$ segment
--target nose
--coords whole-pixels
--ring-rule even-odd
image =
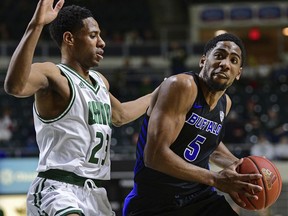
[[[106,45],[104,40],[99,36],[97,46],[98,44],[98,47],[104,48]]]
[[[220,63],[220,67],[222,67],[224,69],[230,68],[230,62],[228,58],[224,58],[226,59],[222,59]]]

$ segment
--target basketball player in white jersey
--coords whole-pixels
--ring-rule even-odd
[[[5,82],[5,89],[7,93],[18,97],[28,97],[34,95],[35,99],[33,111],[37,142],[40,150],[38,167],[37,169],[38,175],[31,185],[27,199],[27,216],[38,215],[62,215],[76,216],[81,215],[92,216],[101,215],[106,216],[115,215],[108,201],[106,191],[101,185],[101,181],[110,179],[110,160],[109,156],[112,124],[119,126],[132,121],[141,116],[147,108],[150,101],[150,94],[133,101],[121,103],[109,92],[109,84],[102,74],[91,69],[99,64],[103,57],[105,43],[101,37],[99,25],[89,10],[75,5],[64,7],[64,0],[59,0],[54,6],[54,0],[39,0],[36,10],[23,36],[10,61]],[[50,62],[32,63],[36,46],[44,26],[50,23],[50,34],[61,50],[61,64],[56,64]]]

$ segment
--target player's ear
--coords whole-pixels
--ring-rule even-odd
[[[203,68],[206,58],[205,54],[204,56],[203,54],[201,58],[200,57],[199,66],[201,68]]]
[[[65,33],[64,31],[63,38],[63,43],[65,43],[69,45],[72,45],[74,41],[74,39],[72,33],[68,31],[66,31]]]
[[[237,77],[236,75],[236,80],[239,80],[241,76],[243,68],[241,67],[240,66],[238,73]]]

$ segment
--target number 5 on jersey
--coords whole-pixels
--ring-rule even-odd
[[[201,144],[203,144],[205,142],[206,138],[200,135],[197,135],[197,137],[189,143],[184,152],[184,157],[187,161],[192,162],[196,160],[199,154],[201,148]]]

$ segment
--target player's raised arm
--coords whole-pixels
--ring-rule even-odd
[[[32,64],[35,49],[44,26],[49,23],[55,19],[59,11],[62,7],[64,3],[64,0],[59,0],[53,8],[53,4],[54,0],[40,0],[38,4],[34,14],[30,22],[27,27],[25,32],[21,40],[12,56],[10,61],[4,86],[7,93],[17,96],[21,97],[25,96],[29,96],[36,92],[46,82],[45,77],[38,73],[33,71]]]

